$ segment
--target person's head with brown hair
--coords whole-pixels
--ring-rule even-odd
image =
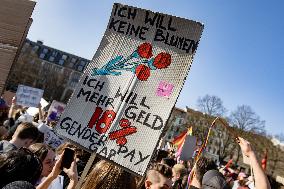
[[[17,150],[13,150],[0,154],[0,188],[14,181],[27,181],[32,184],[36,184],[37,181],[40,177],[40,175],[42,171],[42,164],[39,158],[29,150],[25,148],[21,148]]]
[[[197,162],[195,172],[195,174],[197,178],[200,183],[202,182],[202,179],[205,173],[210,170],[216,170],[217,168],[217,167],[213,160],[206,157],[204,157],[202,156]]]
[[[97,163],[87,177],[83,185],[82,184],[82,189],[126,189],[124,188],[131,189],[136,189],[136,184],[134,176],[133,176],[119,167],[111,163],[104,160],[101,160],[101,161]]]
[[[201,185],[203,177],[206,172],[210,170],[216,170],[217,168],[217,167],[213,160],[210,159],[206,157],[202,156],[198,159],[198,160],[195,167],[193,171],[194,175],[192,181],[191,180],[191,185],[197,188],[201,188]]]
[[[11,139],[10,143],[14,144],[17,148],[24,147],[28,147],[36,141],[39,135],[39,130],[31,123],[25,122],[27,123],[21,123],[17,128]]]
[[[172,175],[172,169],[168,166],[164,164],[156,163],[158,164],[153,164],[148,171],[147,174],[145,182],[145,188],[148,189],[167,189],[171,188],[172,184],[172,179],[171,181]]]
[[[51,172],[54,166],[56,161],[55,160],[55,153],[53,149],[49,146],[45,144],[39,143],[34,143],[36,144],[32,144],[29,148],[30,151],[32,152],[41,160],[43,167],[41,175],[41,177],[45,177],[49,175]]]

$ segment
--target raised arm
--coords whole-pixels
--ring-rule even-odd
[[[263,170],[258,162],[257,158],[254,152],[251,147],[250,143],[244,139],[240,137],[237,138],[239,139],[238,141],[242,151],[242,153],[250,159],[250,163],[254,172],[255,184],[255,189],[271,189],[269,182]]]
[[[62,160],[62,156],[60,156],[60,157],[55,164],[51,173],[35,188],[38,189],[48,189],[48,188],[52,182],[53,180],[57,178],[61,171],[60,167],[61,165]]]
[[[9,111],[8,116],[9,120],[11,118],[13,118],[13,116],[15,109],[16,101],[16,97],[13,97],[12,99],[12,103],[10,108]]]
[[[38,106],[39,114],[39,120],[44,121],[42,110],[40,102]]]

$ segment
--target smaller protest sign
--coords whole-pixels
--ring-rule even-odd
[[[16,94],[16,104],[28,107],[37,107],[39,104],[43,94],[43,90],[35,88],[29,87],[30,86],[19,85]]]
[[[27,109],[27,113],[32,116],[35,116],[39,111],[39,109],[35,107],[30,107]],[[42,109],[46,107],[48,104],[48,102],[43,98],[42,97],[40,101],[41,107]]]
[[[192,159],[194,153],[196,149],[197,143],[197,138],[194,136],[192,136],[188,135],[185,140],[184,145],[183,145],[180,157],[180,160],[187,161],[191,159]]]
[[[55,100],[53,100],[51,105],[48,111],[48,121],[51,121],[58,120],[63,112],[65,108],[66,104],[59,102]]]
[[[53,148],[58,148],[63,142],[64,144],[64,139],[63,139],[56,134],[52,128],[43,123],[42,123],[38,125],[38,128],[40,132],[44,133],[44,143],[52,147]]]

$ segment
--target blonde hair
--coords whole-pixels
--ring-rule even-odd
[[[185,175],[186,175],[187,171],[184,165],[180,164],[175,164],[172,169],[177,173],[178,173],[182,176],[181,177]]]
[[[82,189],[126,189],[124,188],[132,189],[136,189],[136,183],[134,177],[129,173],[109,162],[102,160],[98,162],[89,174],[86,179],[82,187]]]

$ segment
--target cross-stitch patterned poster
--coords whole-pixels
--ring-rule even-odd
[[[187,75],[200,39],[203,28],[201,23],[185,19],[120,4],[114,4],[110,19],[105,33],[100,45],[91,62],[85,71],[56,127],[57,132],[80,145],[86,149],[114,162],[132,172],[140,175],[144,174],[150,161],[172,108],[175,104]]]

